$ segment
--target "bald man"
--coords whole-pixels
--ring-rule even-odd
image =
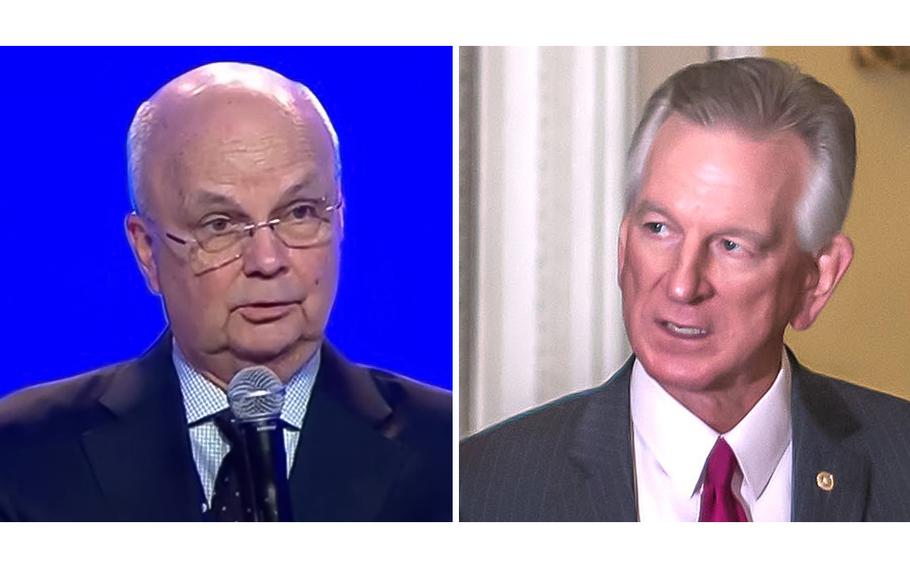
[[[171,81],[140,106],[130,128],[128,146],[131,197],[134,209],[125,220],[128,239],[149,289],[162,298],[169,326],[151,348],[138,359],[17,393],[0,402],[0,518],[11,520],[247,520],[243,510],[225,506],[228,480],[235,474],[229,433],[217,419],[228,407],[225,389],[236,372],[260,364],[271,369],[286,388],[281,418],[294,520],[451,520],[451,399],[448,393],[382,370],[350,364],[323,337],[336,293],[345,214],[337,136],[324,109],[309,89],[272,71],[249,65],[220,62],[195,69]]]

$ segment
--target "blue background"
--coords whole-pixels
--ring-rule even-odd
[[[346,205],[346,227],[339,292],[326,335],[352,360],[386,368],[450,389],[452,382],[452,62],[451,48],[0,48],[0,140],[2,240],[0,260],[0,300],[2,307],[0,395],[30,384],[65,377],[141,354],[165,326],[160,300],[146,289],[126,240],[123,225],[129,206],[125,157],[126,132],[136,108],[164,83],[195,66],[224,59],[264,65],[309,86],[324,104],[340,137]]]

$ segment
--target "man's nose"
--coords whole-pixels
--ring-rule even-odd
[[[668,297],[676,302],[690,304],[697,303],[713,295],[713,289],[708,277],[708,256],[699,243],[683,243],[676,252],[675,258],[666,280]]]
[[[268,277],[278,274],[288,266],[288,249],[280,240],[271,226],[264,226],[254,229],[251,236],[247,237],[243,253],[243,266],[246,276],[252,276],[256,275]]]

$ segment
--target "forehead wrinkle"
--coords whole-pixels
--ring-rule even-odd
[[[190,186],[174,184],[176,197],[181,208],[180,213],[185,216],[200,212],[197,208],[211,206],[222,206],[242,212],[247,213],[242,199],[243,195],[237,194],[239,185],[230,183],[203,183]],[[280,207],[285,202],[294,197],[298,197],[314,199],[329,198],[315,182],[316,178],[315,173],[311,168],[302,171],[298,169],[281,182],[282,189],[272,207]]]
[[[337,190],[341,190],[341,159],[337,134],[325,109],[315,94],[303,84],[264,67],[240,62],[217,62],[194,68],[173,79],[159,89],[146,101],[141,104],[131,123],[128,136],[128,164],[131,201],[138,212],[150,206],[151,198],[146,196],[146,155],[153,138],[161,136],[172,126],[179,126],[181,122],[178,111],[195,103],[202,103],[215,97],[235,95],[257,96],[267,101],[296,127],[313,127],[312,122],[316,124],[314,135],[323,134],[330,148],[328,153]]]
[[[299,161],[304,162],[315,161],[318,157],[315,149],[306,135],[297,133],[292,137],[277,133],[263,133],[253,138],[232,137],[217,143],[218,152],[230,161],[250,158],[256,166],[261,166],[267,154],[277,155],[281,156],[281,161],[274,165],[288,167]]]
[[[272,183],[269,176],[283,169],[296,170],[292,177],[283,173],[279,188],[283,193],[297,185],[311,185],[324,177],[332,181],[334,155],[327,132],[312,108],[298,109],[276,108],[255,94],[251,97],[234,98],[201,108],[193,101],[176,100],[158,115],[158,124],[148,145],[147,161],[157,160],[162,182],[156,190],[166,201],[161,204],[166,207],[168,203],[181,204],[183,211],[171,213],[186,215],[186,210],[195,203],[192,194],[198,186],[205,183],[238,190],[242,186],[258,186],[261,182]],[[253,109],[252,115],[242,115],[245,108]],[[327,192],[320,187],[319,194]]]
[[[185,193],[182,203],[185,209],[190,210],[194,207],[201,205],[224,205],[239,208],[239,203],[228,193],[204,188]]]
[[[221,140],[206,139],[205,135],[201,136],[182,137],[173,144],[168,144],[168,157],[175,165],[180,176],[193,182],[195,178],[203,178],[208,182],[235,186],[246,178],[252,178],[259,174],[270,174],[274,169],[291,168],[297,165],[298,157],[307,157],[312,152],[296,150],[284,143],[284,136],[279,134],[264,134],[255,138],[245,137],[237,137]]]
[[[237,138],[229,139],[217,144],[216,157],[213,161],[228,164],[239,170],[249,170],[251,166],[254,173],[269,173],[275,169],[290,166],[293,161],[293,156],[278,135],[265,134],[254,140]],[[283,158],[275,164],[275,154]]]
[[[184,147],[186,151],[185,160],[199,160],[200,164],[215,165],[226,165],[253,173],[267,166],[271,169],[278,167],[290,167],[298,163],[304,163],[314,168],[321,167],[324,160],[332,160],[329,152],[320,152],[320,140],[316,139],[321,133],[312,131],[315,125],[288,119],[287,114],[282,112],[280,116],[264,116],[260,124],[252,120],[238,120],[219,112],[195,121],[190,132],[176,138],[176,143]],[[229,129],[223,135],[219,135],[219,130]],[[332,168],[327,161],[324,167]]]
[[[804,149],[794,147],[793,140],[800,146],[805,145],[790,132],[768,134],[747,132],[721,127],[700,127],[675,119],[665,123],[657,137],[646,168],[642,187],[647,188],[654,182],[655,174],[660,171],[660,184],[678,188],[686,188],[702,196],[718,191],[728,195],[740,193],[752,195],[768,191],[782,192],[790,189],[791,185],[799,191],[802,187],[800,162],[795,155]],[[730,152],[715,155],[717,147],[731,145],[755,156],[744,171],[739,165],[731,162]],[[776,212],[781,205],[779,198],[771,206]]]

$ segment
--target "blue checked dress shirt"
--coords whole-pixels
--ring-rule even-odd
[[[207,505],[211,503],[217,473],[222,461],[230,449],[229,444],[213,421],[214,415],[228,407],[226,393],[208,380],[185,360],[178,346],[174,341],[172,357],[179,380],[185,408],[193,457],[204,491]],[[293,375],[286,386],[285,401],[280,418],[283,422],[288,476],[293,462],[300,431],[320,363],[320,350],[298,371]]]

